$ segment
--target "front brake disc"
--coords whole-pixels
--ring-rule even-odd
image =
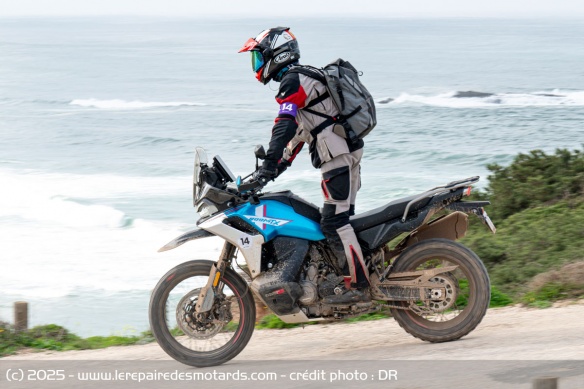
[[[224,326],[225,322],[219,322],[213,318],[212,310],[204,315],[206,317],[201,320],[195,317],[195,308],[200,292],[201,288],[196,288],[184,295],[179,302],[176,309],[176,319],[178,327],[188,336],[191,338],[204,340],[214,337]]]

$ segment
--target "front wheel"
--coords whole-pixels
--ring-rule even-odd
[[[415,337],[432,342],[442,342],[456,340],[466,335],[476,328],[486,313],[490,300],[490,283],[488,274],[482,262],[475,253],[466,247],[454,241],[443,239],[430,239],[418,243],[409,248],[395,260],[394,272],[401,272],[419,270],[425,270],[442,267],[457,266],[456,270],[444,273],[440,273],[429,281],[436,284],[436,290],[441,290],[440,297],[433,300],[405,302],[400,303],[404,309],[391,308],[392,315],[402,328]]]
[[[231,269],[226,269],[218,286],[213,305],[210,311],[202,315],[196,315],[194,310],[201,288],[205,286],[214,262],[201,260],[195,260],[178,265],[162,277],[152,293],[149,309],[150,324],[153,335],[163,350],[175,360],[191,366],[202,367],[219,365],[233,358],[241,352],[250,340],[255,324],[255,305],[252,293],[245,281]]]

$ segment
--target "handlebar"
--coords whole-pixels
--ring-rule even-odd
[[[262,185],[259,181],[252,179],[249,181],[244,183],[242,181],[254,175],[258,171],[257,170],[242,178],[238,177],[236,181],[236,186],[238,191],[240,195],[255,195],[258,191],[262,189],[264,185]]]
[[[253,190],[259,188],[260,190],[263,186],[257,181],[251,181],[251,182],[243,184],[237,186],[238,191],[243,194],[243,193],[251,191],[256,192]]]

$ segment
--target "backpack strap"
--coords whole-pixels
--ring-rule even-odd
[[[326,80],[324,76],[319,69],[311,66],[301,65],[297,65],[299,66],[294,66],[288,70],[288,72],[299,73],[307,76],[317,80],[326,85]]]
[[[311,66],[299,65],[291,68],[288,72],[297,73],[302,74],[306,76],[314,79],[322,83],[326,86],[327,84],[326,79],[319,69]],[[326,92],[316,98],[312,100],[302,109],[306,109],[311,107],[321,102],[330,97],[328,90]],[[315,113],[312,111],[307,110],[307,111],[320,116],[322,115]]]
[[[314,138],[327,127],[336,122],[339,118],[324,114],[316,111],[310,108],[322,102],[331,96],[328,91],[310,101],[302,110],[325,119],[323,122],[310,131],[311,134]],[[301,65],[303,66],[293,66],[288,72],[298,73],[314,79],[322,83],[326,86],[327,84],[325,77],[319,69],[311,66]]]
[[[317,135],[321,133],[324,129],[338,121],[337,120],[337,117],[327,116],[326,120],[325,120],[320,124],[310,131],[311,136],[316,139]]]
[[[306,109],[316,105],[316,104],[320,103],[326,99],[331,95],[329,94],[327,90],[326,92],[316,98],[312,100],[303,108],[301,108],[306,110]]]
[[[359,112],[362,108],[362,106],[358,106],[358,107],[353,110],[353,111],[346,115],[343,116],[347,119],[349,119],[350,118]]]

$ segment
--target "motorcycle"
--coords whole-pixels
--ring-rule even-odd
[[[196,151],[193,185],[193,204],[200,217],[197,228],[182,235],[162,247],[159,251],[171,250],[189,241],[215,236],[226,240],[218,260],[194,260],[180,264],[165,274],[153,290],[149,307],[149,316],[152,333],[164,351],[176,360],[188,365],[201,367],[218,365],[230,360],[242,351],[252,336],[256,319],[255,296],[285,323],[299,323],[341,319],[387,308],[402,328],[415,337],[430,342],[443,342],[459,339],[474,330],[484,317],[490,301],[490,280],[483,263],[473,251],[455,241],[466,235],[469,214],[475,214],[495,234],[496,229],[483,207],[491,203],[487,201],[463,201],[480,177],[472,177],[436,187],[419,194],[399,199],[375,209],[351,217],[350,222],[359,240],[370,275],[371,301],[333,305],[322,302],[325,297],[344,292],[342,272],[320,229],[320,209],[289,191],[262,193],[260,184],[247,177],[236,177],[218,155],[209,164],[205,151],[199,147]],[[265,157],[264,147],[256,146],[256,172],[259,160]],[[245,262],[238,261],[238,252]]]

